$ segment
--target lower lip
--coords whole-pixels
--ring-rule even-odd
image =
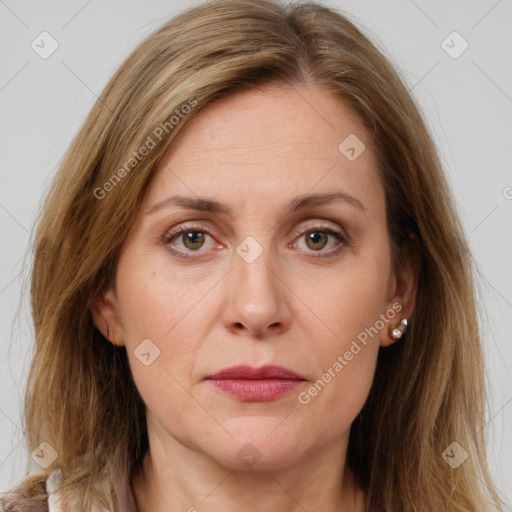
[[[273,400],[295,389],[305,381],[301,380],[271,379],[209,379],[211,385],[220,390],[243,401],[266,401]]]

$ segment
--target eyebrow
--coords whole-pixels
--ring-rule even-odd
[[[173,195],[149,207],[144,215],[150,215],[163,208],[171,206],[179,206],[193,210],[209,212],[216,214],[222,214],[231,215],[231,210],[228,206],[213,199],[197,197],[190,197],[178,195]],[[291,213],[313,206],[321,205],[334,202],[340,202],[352,205],[362,211],[365,211],[365,207],[359,200],[345,192],[340,191],[329,193],[320,193],[297,197],[287,206],[287,213]]]

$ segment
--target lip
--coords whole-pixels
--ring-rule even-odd
[[[207,379],[223,380],[226,379],[272,379],[295,380],[305,380],[301,376],[290,370],[280,366],[274,365],[265,365],[257,368],[247,365],[236,365],[238,366],[229,367],[207,377]]]
[[[297,388],[305,379],[296,373],[283,367],[274,365],[267,365],[257,368],[246,365],[239,365],[224,369],[205,378],[217,389],[242,401],[266,401],[273,400]]]

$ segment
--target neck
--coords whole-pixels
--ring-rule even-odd
[[[132,478],[132,485],[138,512],[216,512],[220,510],[243,510],[247,512],[266,510],[286,510],[290,512],[318,511],[327,512],[364,512],[364,492],[356,486],[352,473],[346,463],[347,439],[337,440],[317,450],[312,454],[291,464],[277,468],[245,469],[234,469],[223,465],[206,454],[183,445],[173,438],[167,439],[164,446],[159,437],[150,438],[150,444],[140,469],[135,471]]]

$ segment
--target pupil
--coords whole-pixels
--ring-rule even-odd
[[[314,246],[320,243],[321,245],[320,249],[321,248],[326,245],[325,244],[325,235],[324,233],[316,232],[312,232],[311,234],[310,232],[308,239],[310,243]],[[312,247],[315,248],[319,248],[317,247]],[[323,245],[322,241],[324,241]]]
[[[201,246],[204,239],[204,235],[203,235],[199,232],[188,232],[186,235],[186,240],[185,245],[187,246],[191,245],[194,247],[188,247],[191,248],[198,248],[197,245]]]

